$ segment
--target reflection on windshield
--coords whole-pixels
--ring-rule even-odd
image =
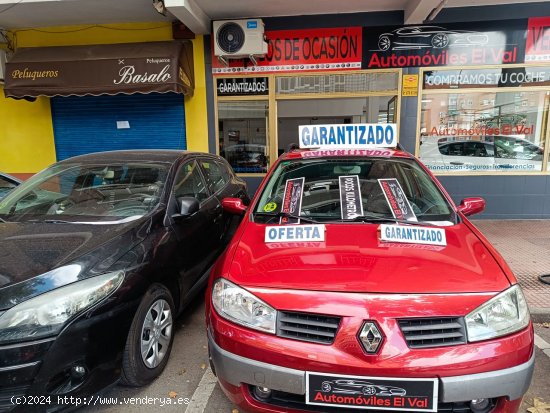
[[[90,221],[90,218],[121,222],[125,222],[143,216],[158,205],[168,170],[164,165],[146,164],[120,164],[89,165],[85,164],[61,164],[55,165],[34,176],[17,188],[0,203],[0,216],[8,220],[20,220],[58,222],[68,221],[73,222]]]
[[[381,219],[449,224],[457,221],[454,212],[432,180],[412,159],[389,159],[385,158],[355,159],[334,158],[330,159],[289,160],[281,163],[271,177],[255,207],[256,221],[272,223],[277,222],[286,223],[283,216],[288,213],[319,221],[361,221],[358,217],[370,218],[374,221]]]

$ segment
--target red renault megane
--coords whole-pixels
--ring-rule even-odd
[[[457,207],[432,174],[411,154],[394,148],[369,148],[359,149],[295,149],[281,156],[266,176],[249,208],[237,199],[224,199],[223,205],[227,212],[246,214],[233,240],[212,271],[207,292],[207,327],[211,365],[226,395],[243,410],[254,412],[302,412],[411,411],[434,412],[516,412],[530,383],[534,366],[533,329],[524,295],[508,265],[466,216],[483,211],[484,201],[479,198],[467,198]],[[319,130],[299,135],[302,143],[319,134],[329,145],[335,136],[352,141],[351,136]]]

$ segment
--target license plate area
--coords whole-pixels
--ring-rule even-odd
[[[312,372],[306,372],[306,404],[311,405],[327,406],[350,409],[366,409],[396,411],[429,412],[436,412],[438,401],[438,380],[427,378],[418,379],[412,378],[388,378],[365,376],[352,376],[332,374],[324,374]]]

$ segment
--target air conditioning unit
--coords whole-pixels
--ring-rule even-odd
[[[225,59],[248,58],[252,58],[266,55],[268,46],[264,36],[264,25],[262,19],[245,19],[239,20],[213,21],[213,32],[215,41],[214,48],[214,54],[219,57]]]
[[[6,51],[2,49],[0,49],[0,84],[3,84],[5,80],[6,64],[7,59],[6,56]]]

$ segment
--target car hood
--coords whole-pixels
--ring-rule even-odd
[[[91,275],[91,272],[100,273],[106,270],[134,245],[138,242],[137,229],[145,224],[142,220],[129,223],[110,225],[102,225],[26,222],[0,224],[0,310],[38,294]],[[60,271],[60,267],[68,270]]]
[[[509,280],[482,241],[464,224],[445,227],[447,242],[445,247],[411,244],[383,243],[379,241],[378,225],[365,223],[347,224],[326,224],[325,241],[320,243],[264,243],[266,225],[248,222],[236,247],[227,277],[241,286],[347,292],[405,293],[441,293],[501,291],[510,286]]]

